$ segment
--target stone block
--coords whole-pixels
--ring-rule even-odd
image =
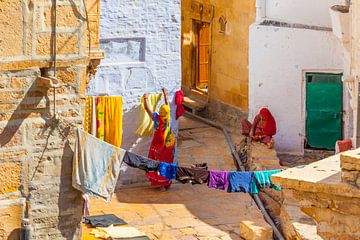
[[[15,240],[21,239],[20,238],[21,220],[23,213],[23,206],[22,202],[16,201],[10,201],[6,200],[4,201],[0,201],[0,239]]]
[[[79,15],[75,13],[80,12],[80,11],[79,7],[75,5],[70,5],[72,6],[58,6],[57,9],[57,22],[56,26],[64,28],[64,27],[69,28],[77,28],[78,22],[82,20],[78,18]],[[52,11],[50,7],[46,7],[44,10],[44,19],[46,28],[51,28],[53,24],[52,21],[52,15],[51,13]]]
[[[345,182],[351,183],[355,183],[359,176],[360,176],[360,172],[356,171],[352,171],[342,170],[341,175],[342,181]]]
[[[24,92],[22,91],[1,91],[0,94],[0,102],[4,102],[15,101],[22,99],[24,96]]]
[[[79,40],[77,34],[70,34],[62,33],[57,35],[57,54],[61,55],[70,54],[77,54],[79,53],[78,40]],[[52,48],[51,42],[52,42],[50,34],[40,34],[35,38],[37,39],[36,54],[39,55],[44,55],[49,56],[52,52],[51,48]]]
[[[19,187],[21,183],[21,173],[22,167],[21,163],[10,162],[8,163],[0,163],[0,194],[4,194],[18,191]]]
[[[240,235],[243,239],[248,240],[267,240],[272,239],[273,231],[271,227],[269,225],[263,226],[256,225],[254,222],[250,221],[242,221],[240,224]]]
[[[31,80],[30,78],[24,77],[12,77],[10,81],[10,87],[16,89],[21,89],[29,87]]]
[[[22,50],[23,46],[22,42],[23,38],[23,23],[22,10],[21,8],[22,4],[22,0],[8,0],[2,1],[0,3],[1,14],[0,15],[0,57],[12,57],[17,56],[22,54]]]

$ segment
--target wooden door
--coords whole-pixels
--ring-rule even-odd
[[[210,75],[209,73],[210,71],[210,59],[209,55],[210,47],[210,24],[206,23],[198,23],[197,26],[197,34],[195,34],[196,50],[196,82],[195,84],[197,89],[207,89]]]

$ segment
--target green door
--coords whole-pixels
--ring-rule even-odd
[[[308,146],[313,148],[330,149],[334,149],[336,141],[342,139],[342,124],[343,106],[342,108],[343,91],[341,78],[343,74],[331,74],[309,73],[306,76],[306,134]]]

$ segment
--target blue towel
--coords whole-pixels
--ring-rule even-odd
[[[269,170],[265,171],[258,171],[254,172],[254,180],[251,187],[251,193],[254,194],[259,193],[259,187],[264,188],[273,188],[276,190],[281,190],[281,188],[280,186],[276,186],[272,183],[271,178],[271,176],[278,173],[282,171],[283,170]],[[258,185],[256,183],[257,181]]]
[[[229,176],[229,183],[228,192],[241,192],[250,193],[254,175],[254,173],[253,172],[231,172]]]
[[[166,178],[171,180],[176,178],[177,168],[178,168],[177,164],[171,164],[163,162],[160,162],[159,171],[160,175]]]

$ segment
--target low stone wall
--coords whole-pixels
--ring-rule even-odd
[[[340,155],[336,155],[302,167],[291,168],[273,176],[272,181],[283,188],[292,190],[295,198],[299,201],[300,209],[309,216],[314,219],[317,225],[317,234],[324,239],[342,239],[346,240],[355,239],[360,239],[360,192],[359,188],[344,181],[344,177],[341,177],[340,159]]]
[[[353,150],[355,151],[350,151],[340,155],[340,163],[341,171],[342,181],[353,185],[359,187],[360,187],[360,159],[359,150]]]
[[[212,119],[232,129],[240,129],[242,119],[247,118],[248,114],[245,112],[236,107],[229,105],[215,99],[211,99],[208,105],[209,115],[210,119]]]

